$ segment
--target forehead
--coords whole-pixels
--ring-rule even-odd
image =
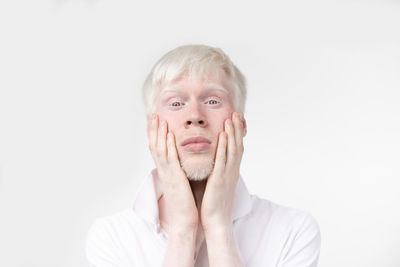
[[[160,91],[162,93],[173,92],[180,91],[178,92],[213,91],[218,91],[226,94],[231,95],[232,93],[230,82],[224,73],[223,74],[213,75],[209,75],[201,77],[197,77],[193,76],[183,75],[179,78],[162,87]]]
[[[200,92],[207,91],[216,91],[227,94],[228,95],[230,94],[229,89],[224,87],[223,85],[216,83],[212,83],[196,84],[192,85],[194,84],[190,83],[175,83],[168,86],[162,89],[161,93],[163,94],[171,92],[187,92],[192,91],[190,92],[198,91],[202,91]]]

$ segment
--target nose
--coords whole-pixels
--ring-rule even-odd
[[[206,117],[197,103],[192,103],[191,107],[188,110],[187,117],[185,121],[185,128],[194,127],[194,126],[201,127],[206,127],[208,124]]]
[[[191,125],[195,125],[199,126],[204,127],[206,123],[205,124],[205,120],[201,120],[191,119],[189,120],[187,120],[185,124],[186,128],[187,128]]]

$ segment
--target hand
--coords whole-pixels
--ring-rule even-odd
[[[221,132],[219,136],[217,148],[214,168],[210,176],[207,181],[206,187],[201,206],[201,223],[205,233],[210,229],[214,229],[230,227],[232,223],[231,218],[233,202],[235,194],[236,186],[240,173],[240,165],[244,149],[243,144],[243,137],[245,132],[244,125],[237,112],[233,112],[232,119],[225,120],[225,131]]]
[[[168,131],[167,121],[159,122],[158,116],[154,114],[151,119],[148,126],[149,146],[152,156],[157,168],[158,178],[161,184],[163,193],[162,196],[165,200],[167,210],[163,211],[170,219],[171,223],[168,225],[169,233],[181,233],[185,231],[191,231],[198,228],[198,212],[189,182],[185,174],[180,165],[176,148],[174,134]]]

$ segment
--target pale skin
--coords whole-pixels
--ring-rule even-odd
[[[149,119],[148,132],[150,150],[157,168],[158,180],[161,185],[163,194],[159,201],[159,212],[161,225],[168,233],[169,238],[163,266],[185,267],[194,265],[199,246],[205,238],[210,266],[242,266],[239,249],[233,233],[233,229],[231,217],[236,185],[239,178],[241,161],[243,153],[243,138],[246,133],[246,124],[244,118],[234,111],[231,90],[227,84],[225,76],[219,79],[209,79],[205,82],[186,78],[177,83],[181,87],[166,96],[160,95],[156,114]],[[201,163],[210,157],[214,158],[215,164],[208,178],[200,181],[189,181],[179,162],[180,157]],[[187,153],[180,147],[180,142],[183,138],[195,134],[207,135],[212,142],[209,149],[200,153]],[[226,88],[226,92],[215,92],[209,88],[210,81],[214,84]],[[174,104],[181,101],[183,105],[178,108],[171,108],[171,100]]]

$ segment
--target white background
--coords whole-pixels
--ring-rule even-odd
[[[147,147],[146,126],[140,88],[154,62],[166,52],[182,44],[200,43],[221,47],[248,78],[248,98],[246,115],[248,126],[242,172],[250,192],[278,203],[311,212],[320,224],[322,235],[320,267],[400,267],[400,170],[400,1],[277,1],[186,1],[58,0],[12,1],[0,1],[0,267],[69,267],[86,266],[84,251],[85,235],[94,218],[109,215],[131,206],[136,190],[153,166]]]

